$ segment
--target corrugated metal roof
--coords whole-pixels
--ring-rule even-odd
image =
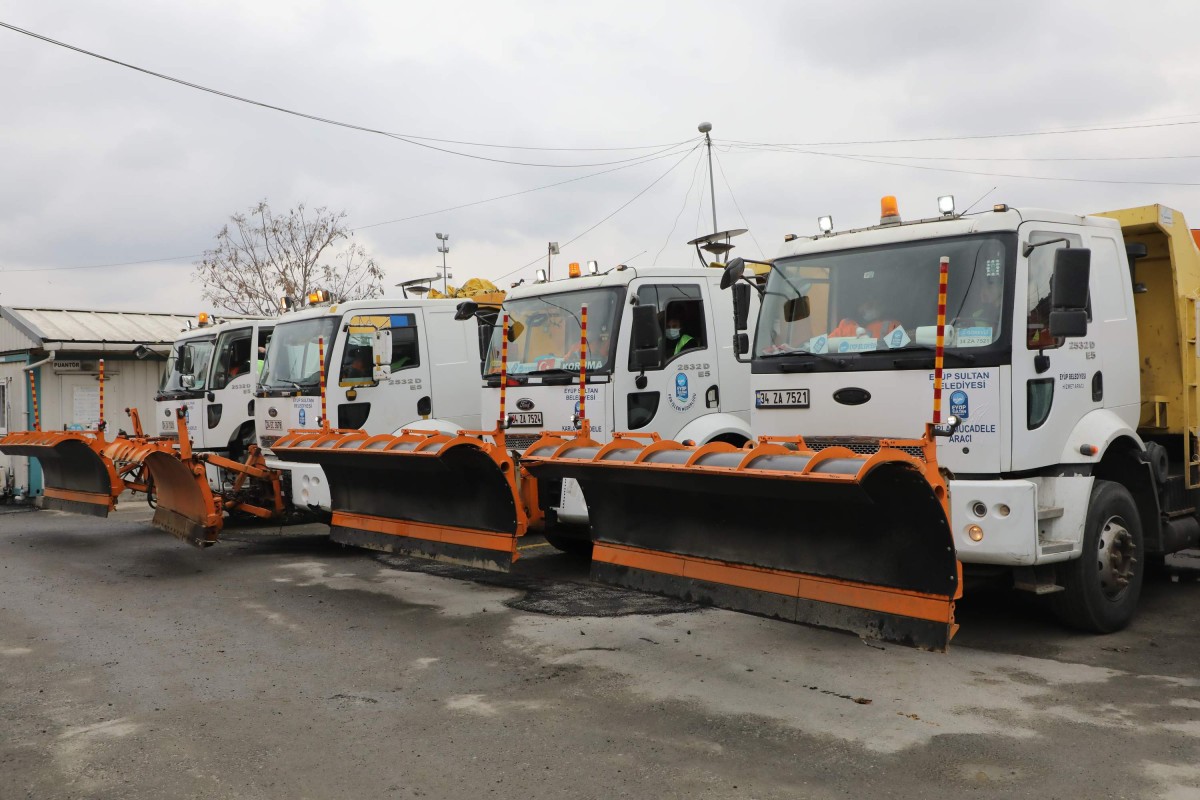
[[[87,310],[28,308],[0,306],[0,317],[7,320],[41,346],[47,343],[100,343],[160,345],[172,343],[181,332],[194,325],[198,315]],[[239,316],[222,316],[221,320],[244,319]]]

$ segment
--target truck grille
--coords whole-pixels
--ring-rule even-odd
[[[804,437],[805,444],[813,451],[820,451],[832,447],[845,447],[860,455],[872,455],[880,451],[880,442],[876,439],[823,437]],[[895,448],[913,457],[923,461],[924,457],[923,449],[918,446],[901,446]]]
[[[505,441],[507,449],[522,452],[540,438],[540,434],[505,434]]]

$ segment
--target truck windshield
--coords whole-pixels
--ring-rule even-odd
[[[274,329],[269,345],[261,385],[265,388],[301,388],[318,386],[319,380],[318,341],[323,337],[327,371],[340,317],[331,315],[278,324]]]
[[[836,354],[852,356],[881,350],[930,349],[936,344],[940,256],[949,257],[945,347],[950,348],[985,348],[1005,342],[1005,328],[1011,316],[1005,312],[1005,294],[1015,262],[1015,237],[1011,234],[983,234],[877,246],[869,248],[809,254],[776,260],[769,278],[757,328],[755,354],[759,359],[798,354]]]
[[[509,316],[508,370],[510,374],[530,374],[560,372],[578,372],[580,365],[580,311],[583,304],[588,304],[588,343],[587,368],[589,372],[606,372],[610,370],[615,349],[616,331],[624,290],[620,288],[605,288],[554,293],[505,301],[503,309]],[[499,374],[501,367],[501,317],[497,318],[486,360],[486,374]]]
[[[160,392],[201,391],[205,389],[208,376],[209,366],[214,347],[214,338],[192,339],[179,344],[173,348],[159,388]]]

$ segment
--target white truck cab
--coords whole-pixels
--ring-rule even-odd
[[[205,324],[184,333],[173,345],[167,368],[156,396],[154,421],[145,433],[172,438],[177,437],[176,408],[185,408],[186,428],[195,451],[222,453],[239,460],[250,443],[254,443],[253,393],[263,353],[271,335],[273,320],[240,319],[211,325]]]
[[[312,307],[279,318],[256,393],[255,426],[269,466],[289,475],[290,496],[295,506],[329,509],[329,487],[319,466],[280,462],[269,447],[288,430],[321,427],[319,341],[325,348],[326,407],[331,428],[360,429],[373,433],[397,433],[406,428],[452,432],[480,425],[477,391],[481,345],[479,326],[455,320],[456,304],[448,300],[372,299]]]
[[[749,365],[734,352],[735,328],[731,294],[720,289],[721,270],[697,267],[618,267],[605,273],[520,286],[509,291],[501,311],[509,316],[506,443],[510,450],[523,451],[544,431],[576,431],[579,413],[580,307],[587,305],[586,413],[594,440],[608,442],[614,430],[659,435],[665,438],[741,443],[750,439]],[[538,492],[548,531],[557,523],[586,524],[588,511],[575,481],[547,481]],[[499,416],[500,355],[500,322],[498,318],[485,363],[482,419],[492,424]]]

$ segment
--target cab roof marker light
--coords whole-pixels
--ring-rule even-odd
[[[543,283],[547,282],[547,273],[545,269],[540,269],[540,268],[535,271],[535,283]]]
[[[1000,213],[1007,212],[1010,208],[1006,205],[1008,204],[1001,203],[993,205],[993,212]]]
[[[570,262],[568,269],[568,276],[571,278],[577,278],[581,276],[581,270],[579,262]]]
[[[210,315],[206,312],[200,312],[198,316],[198,325],[201,327],[207,326],[210,321]]]
[[[818,225],[823,234],[830,234],[833,230],[833,223],[831,214],[818,217]]]
[[[953,195],[945,195],[943,196],[939,196],[937,201],[939,212],[944,216],[952,216],[955,212],[955,203]]]
[[[901,223],[901,218],[899,214],[897,200],[895,196],[889,195],[881,198],[881,210],[880,225],[893,225]]]
[[[587,263],[587,271],[589,275],[597,275],[599,272],[598,262],[595,260],[589,260]]]
[[[795,240],[799,237],[793,233],[789,233],[784,235],[784,242],[790,242]]]

